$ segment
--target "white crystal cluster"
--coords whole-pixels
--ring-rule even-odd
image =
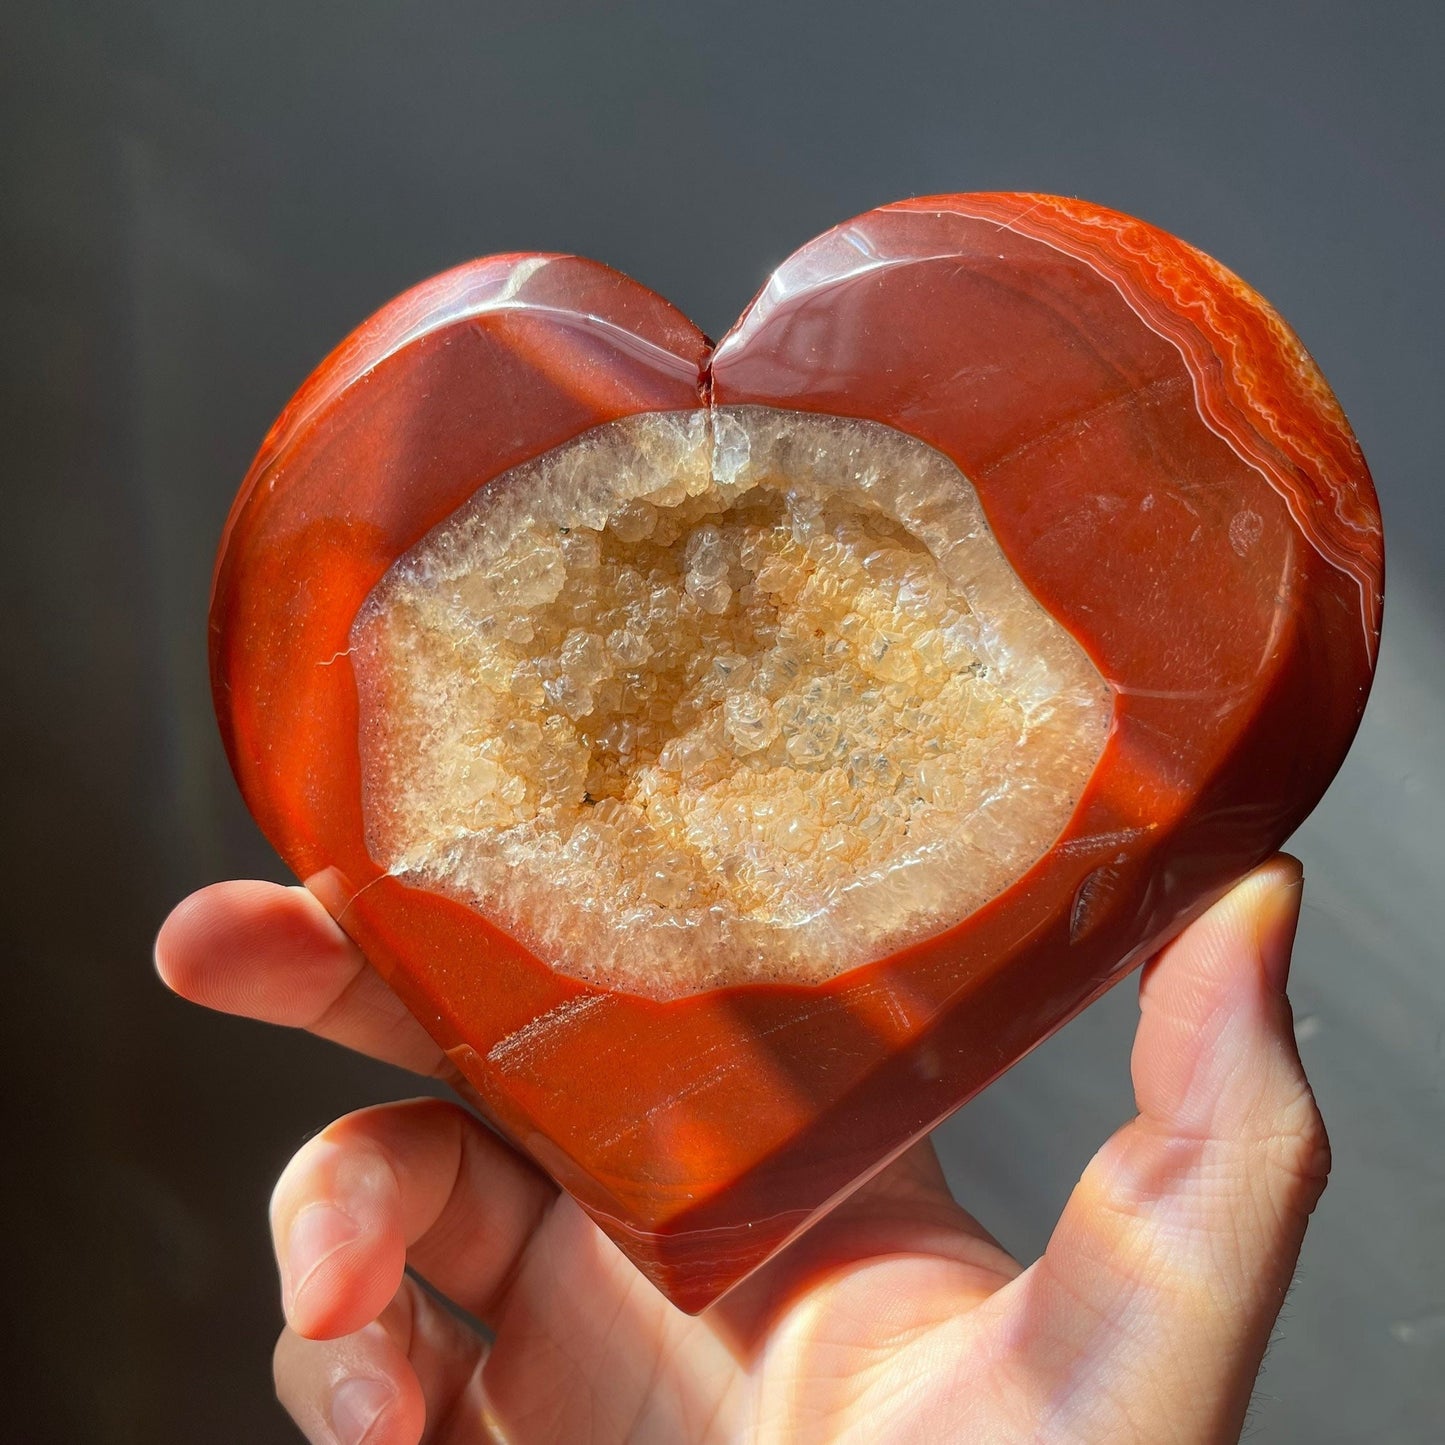
[[[754,407],[643,415],[599,428],[493,481],[401,558],[375,588],[353,627],[369,848],[394,875],[478,906],[556,969],[609,986],[663,998],[746,981],[818,982],[956,923],[1020,877],[1061,832],[1104,746],[1112,694],[1082,650],[1025,589],[995,543],[973,488],[950,461],[912,437],[873,423]]]

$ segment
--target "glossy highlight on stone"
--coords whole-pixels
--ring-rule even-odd
[[[1152,952],[1292,832],[1328,786],[1359,723],[1378,643],[1383,563],[1378,513],[1367,469],[1337,404],[1298,341],[1267,304],[1214,261],[1145,223],[1080,202],[1027,194],[925,197],[867,213],[797,251],[716,347],[662,299],[605,267],[569,256],[488,257],[422,284],[380,311],[322,364],[273,427],[235,502],[218,561],[210,623],[216,710],[239,785],[267,836],[455,1060],[495,1124],[553,1175],[676,1304],[699,1310]],[[492,896],[396,863],[434,822],[430,804],[418,808],[398,853],[378,825],[375,752],[368,753],[368,626],[400,560],[426,557],[425,543],[588,433],[693,414],[704,431],[738,417],[886,429],[937,455],[964,479],[1008,568],[1107,689],[1108,731],[1042,857],[1031,851],[991,898],[833,976],[658,988],[538,956],[575,940],[487,916],[474,904]],[[768,576],[757,536],[784,537],[774,511],[689,519],[671,566],[700,639]],[[807,731],[813,703],[776,718],[789,690],[726,692],[733,656],[763,670],[773,635],[753,654],[721,647],[723,686],[692,679],[679,729],[732,740],[731,778]],[[566,692],[613,678],[577,618],[513,612],[509,650],[539,625],[557,630],[537,716],[569,717],[589,770],[607,749],[597,698]],[[838,647],[853,693],[911,705],[917,660],[888,654],[874,595],[813,628]],[[473,737],[486,772],[445,846],[495,827],[506,771],[488,750],[486,698]],[[923,826],[932,774],[915,762],[887,796]],[[647,801],[649,756],[616,785],[610,817]],[[478,626],[501,626],[500,597],[481,588]],[[640,677],[638,637],[623,635],[615,654]],[[794,748],[808,768],[832,765],[811,741]],[[680,907],[663,876],[648,907]],[[873,751],[890,755],[911,733],[900,725]],[[550,756],[542,748],[515,775],[531,776]],[[615,540],[643,526],[630,512]]]

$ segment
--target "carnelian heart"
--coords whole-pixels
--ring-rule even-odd
[[[568,256],[492,256],[422,284],[377,313],[315,371],[273,427],[237,497],[218,559],[211,618],[214,699],[237,780],[265,833],[449,1053],[497,1126],[552,1174],[679,1307],[698,1311],[1152,952],[1296,828],[1338,769],[1364,707],[1378,638],[1383,551],[1373,485],[1345,418],[1298,340],[1260,298],[1210,259],[1144,223],[1082,203],[1028,194],[917,199],[867,213],[789,258],[716,348],[664,300],[603,266]]]

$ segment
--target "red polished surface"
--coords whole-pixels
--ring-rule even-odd
[[[702,1308],[836,1200],[1159,947],[1235,878],[1276,849],[1317,801],[1341,762],[1365,704],[1378,634],[1383,553],[1370,475],[1336,403],[1300,344],[1264,302],[1208,258],[1145,224],[1082,203],[1032,195],[930,197],[871,212],[806,246],[784,265],[717,349],[662,299],[602,266],[570,257],[490,257],[425,283],[378,313],[318,369],[273,428],[236,501],[218,563],[211,618],[213,680],[220,723],[243,794],[269,837],[458,1063],[498,1125],[573,1194],[660,1288],[686,1309]],[[1021,881],[961,925],[820,987],[748,986],[659,1003],[562,978],[468,907],[392,879],[368,857],[362,829],[356,687],[346,650],[352,619],[395,558],[493,477],[595,425],[635,412],[700,407],[712,399],[873,418],[946,452],[975,484],[1002,547],[1026,584],[1087,648],[1116,693],[1115,724],[1103,758],[1064,834]]]

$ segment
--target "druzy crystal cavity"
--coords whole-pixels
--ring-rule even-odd
[[[1063,830],[1105,745],[1113,695],[1086,653],[1021,583],[996,542],[972,485],[943,454],[886,425],[763,407],[642,414],[597,428],[494,480],[397,560],[368,597],[351,634],[360,701],[363,802],[369,852],[395,877],[478,907],[555,969],[607,987],[663,998],[747,982],[817,982],[892,953],[964,918],[1020,878]]]

